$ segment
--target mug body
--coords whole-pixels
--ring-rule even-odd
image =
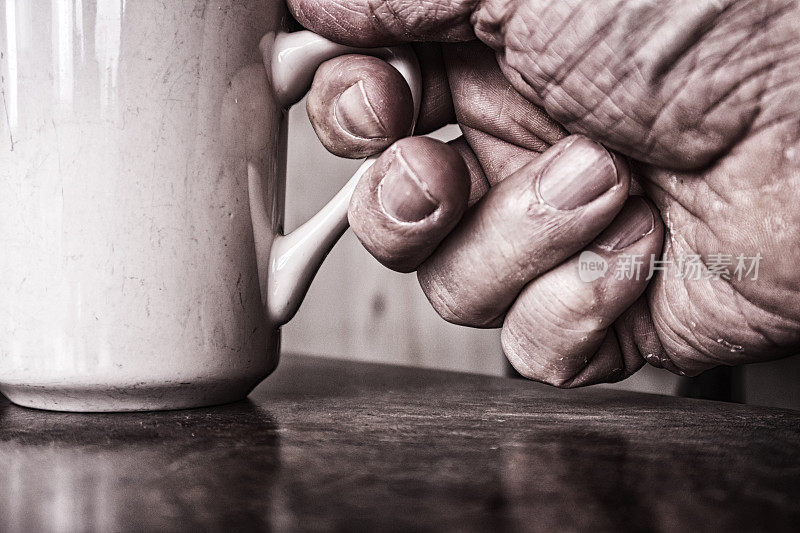
[[[231,93],[232,79],[246,83],[266,79],[259,41],[280,29],[286,12],[279,0],[44,0],[40,1],[0,0],[2,99],[0,133],[0,392],[19,405],[56,410],[103,411],[170,409],[216,404],[243,398],[278,365],[279,332],[266,323],[256,250],[267,250],[282,221],[285,144],[284,113],[264,89],[255,102],[241,102]],[[272,234],[254,235],[250,204],[255,175],[261,217],[268,217]],[[245,123],[230,125],[248,114],[247,105],[260,108]],[[258,146],[250,147],[254,130]]]

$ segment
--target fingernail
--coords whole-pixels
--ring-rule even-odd
[[[367,139],[387,137],[386,130],[375,110],[370,102],[365,89],[364,82],[360,80],[345,90],[339,97],[334,108],[335,119],[344,130],[354,136]]]
[[[393,218],[402,222],[417,222],[431,215],[439,206],[439,202],[431,196],[425,185],[409,165],[398,149],[395,156],[379,186],[379,197],[385,212]]]
[[[586,204],[597,198],[618,183],[617,171],[610,154],[604,149],[598,150],[598,145],[586,138],[581,137],[574,141],[548,165],[539,181],[539,193],[546,203],[560,210],[571,210]]]
[[[632,196],[626,202],[621,211],[613,221],[609,227],[605,229],[595,241],[598,247],[610,251],[618,251],[630,246],[652,232],[655,227],[655,220],[653,212],[641,196]]]

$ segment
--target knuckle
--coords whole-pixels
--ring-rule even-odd
[[[586,347],[579,344],[571,346],[560,346],[563,330],[559,338],[541,329],[538,324],[520,321],[518,316],[513,319],[507,319],[501,332],[501,344],[505,355],[514,368],[524,377],[561,388],[569,388],[575,386],[575,379],[587,365],[591,359],[584,353]]]
[[[512,14],[516,3],[500,0],[486,0],[481,2],[472,19],[476,34],[481,40],[494,47],[498,47],[509,18]]]
[[[584,383],[579,378],[591,363],[607,334],[596,300],[590,298],[582,291],[563,283],[535,284],[518,298],[505,320],[501,336],[503,349],[510,362],[523,376],[563,388],[579,386]]]
[[[441,276],[439,268],[431,268],[427,263],[423,263],[417,273],[420,286],[431,305],[440,317],[449,322],[458,325],[481,328],[498,327],[502,322],[502,317],[474,304],[475,300],[474,295],[470,291],[467,284],[452,284],[447,276]]]
[[[747,1],[737,8],[728,10],[725,3],[703,3],[698,9],[681,5],[667,18],[656,5],[630,2],[617,9],[610,3],[578,4],[566,13],[547,10],[538,15],[529,9],[518,9],[504,19],[506,64],[518,74],[524,89],[536,93],[550,115],[570,130],[603,137],[609,146],[648,162],[681,169],[704,167],[730,150],[763,114],[771,85],[781,84],[774,74],[795,61],[793,47],[781,42],[783,31],[768,31],[787,25],[786,8],[778,1],[766,8]],[[561,27],[555,35],[547,27]]]
[[[414,40],[419,37],[432,37],[466,40],[473,36],[469,21],[476,0],[423,0],[411,2],[404,0],[369,0],[367,4],[370,16],[375,18],[388,34],[408,40]]]

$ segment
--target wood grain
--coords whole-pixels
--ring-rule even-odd
[[[561,390],[526,381],[288,355],[277,371],[244,402],[213,408],[157,413],[83,415],[34,411],[13,406],[0,397],[0,531],[671,531],[796,531],[800,518],[800,412],[600,389]]]

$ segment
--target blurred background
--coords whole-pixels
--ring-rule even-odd
[[[349,230],[325,262],[297,316],[284,329],[283,350],[286,354],[303,353],[355,360],[391,363],[495,375],[508,375],[509,369],[500,347],[499,330],[476,330],[447,323],[434,312],[419,287],[414,274],[401,274],[390,271],[375,261],[365,250]],[[788,359],[733,369],[721,368],[694,379],[683,378],[648,365],[623,383],[599,386],[658,393],[710,398],[787,408],[800,409],[800,356]],[[311,216],[330,199],[359,166],[360,162],[340,159],[328,153],[319,142],[307,118],[304,100],[290,111],[286,229],[291,231]],[[458,127],[452,126],[436,133],[439,139],[449,140],[459,135]]]

